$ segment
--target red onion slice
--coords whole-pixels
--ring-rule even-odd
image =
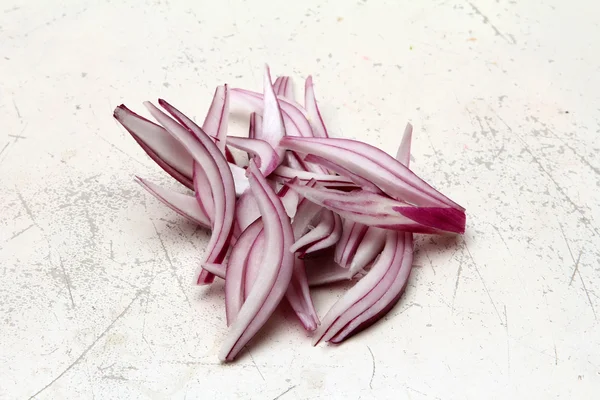
[[[264,232],[261,231],[257,236],[251,251],[247,254],[247,259],[245,277],[245,285],[244,292],[246,296],[250,291],[258,275],[258,272],[260,268],[263,253],[269,250],[264,248]],[[282,186],[277,195],[280,199],[288,217],[292,218],[296,211],[299,200],[298,194],[286,186]],[[251,197],[254,204],[259,213],[257,219],[260,218],[260,211],[256,202],[253,197]],[[251,191],[249,194],[252,195]]]
[[[282,97],[294,103],[293,83],[291,78],[287,76],[279,76],[276,80],[273,86],[275,92],[277,96]]]
[[[125,128],[148,155],[162,168],[170,175],[188,188],[193,190],[192,179],[192,171],[193,159],[187,150],[173,137],[162,127],[152,122],[128,109],[124,104],[116,107],[113,113],[114,118]]]
[[[400,260],[394,260],[385,275],[378,284],[374,286],[371,292],[358,301],[338,318],[335,323],[331,325],[322,339],[338,343],[372,324],[382,317],[396,304],[404,290],[412,269],[413,251],[413,234],[407,232],[402,235],[398,234],[396,251],[400,256]],[[408,167],[410,157],[410,148],[412,136],[412,127],[410,123],[405,130],[397,155],[397,160]],[[373,267],[367,275],[373,274]]]
[[[330,215],[333,220],[333,225],[329,234],[305,249],[304,253],[309,254],[317,252],[335,245],[341,237],[342,233],[342,224],[341,217],[337,214],[332,212],[328,211],[327,215]]]
[[[375,185],[368,180],[361,177],[325,158],[311,154],[308,154],[304,159],[305,162],[316,163],[324,167],[330,171],[332,171],[342,176],[349,178],[352,182],[366,190],[376,193],[382,193],[381,189],[380,189]]]
[[[311,188],[297,184],[287,183],[290,187],[311,201],[339,214],[343,218],[366,225],[395,230],[419,233],[426,233],[439,234],[447,232],[458,233],[464,233],[465,225],[465,213],[459,210],[447,207],[418,207],[403,203],[368,191],[355,191],[348,193],[330,189],[320,188]]]
[[[294,236],[295,240],[299,240],[309,229],[310,223],[318,213],[322,210],[321,206],[305,199],[300,201],[292,226],[294,231]],[[289,247],[292,249],[292,246]]]
[[[369,227],[351,259],[349,267],[352,275],[354,275],[360,271],[373,261],[381,251],[385,243],[385,236],[387,231],[383,229],[373,227]]]
[[[262,132],[262,117],[256,113],[254,111],[250,116],[249,129],[249,133],[248,137],[252,139],[256,139],[256,133],[258,132]]]
[[[391,246],[393,246],[393,259],[384,263],[380,261],[381,258],[375,261],[369,272],[355,286],[363,285],[365,289],[360,294],[352,288],[346,293],[340,301],[345,307],[342,312],[338,311],[343,309],[339,307],[337,312],[328,320],[331,321],[324,331],[320,339],[324,341],[328,341],[347,326],[349,323],[362,314],[369,311],[390,289],[395,279],[398,275],[404,263],[405,250],[407,242],[404,233],[394,232],[389,232],[388,236],[392,238]],[[390,245],[390,241],[386,241],[386,247]]]
[[[285,136],[285,130],[279,104],[271,82],[269,67],[265,65],[264,80],[263,111],[262,130],[254,132],[257,139],[262,139],[271,145],[273,149],[278,149],[279,140]],[[283,150],[280,154],[283,155]]]
[[[247,256],[246,261],[244,277],[244,299],[249,296],[259,274],[262,264],[264,253],[269,250],[265,248],[265,238],[264,227],[257,236]]]
[[[316,327],[319,321],[310,295],[307,277],[303,261],[297,258],[294,262],[293,274],[285,295],[288,302],[307,331],[313,331]],[[264,231],[260,231],[249,252],[245,265],[243,288],[244,296],[247,297],[257,281],[261,267],[262,256],[266,250],[265,247],[265,238]]]
[[[327,130],[318,107],[314,92],[314,88],[312,76],[308,76],[305,82],[305,99],[304,106],[307,112],[314,136],[315,137],[328,137]]]
[[[298,107],[291,106],[289,102],[285,102],[281,96],[279,99],[280,110],[283,121],[285,134],[289,136],[313,135],[310,129],[310,125]],[[259,93],[249,91],[241,89],[231,89],[231,95],[233,100],[246,106],[253,112],[263,114],[263,123],[264,121],[264,113],[263,96]],[[297,157],[289,152],[284,155],[278,151],[281,150],[276,147],[279,156],[283,158],[292,168],[309,170],[319,173],[328,173],[324,169],[317,165],[305,163]],[[261,136],[254,136],[259,138]]]
[[[313,137],[312,129],[303,111],[298,106],[281,96],[277,97],[285,128],[286,135],[294,136]],[[232,97],[231,99],[248,107],[253,111],[263,114],[263,95],[260,93],[238,88],[232,88],[230,92]]]
[[[276,169],[274,170],[270,177],[271,178],[279,182],[286,182],[294,178],[298,179],[303,183],[314,179],[316,181],[326,187],[356,187],[354,183],[349,178],[341,176],[328,174],[323,174],[300,170],[281,165]]]
[[[271,145],[264,140],[229,136],[227,139],[227,143],[233,147],[247,152],[251,156],[255,159],[256,163],[263,175],[268,176],[272,171],[276,169],[280,162],[280,159],[276,152]]]
[[[229,103],[228,86],[224,85],[216,88],[211,105],[203,123],[202,129],[206,134],[215,138],[215,142],[221,153],[225,155],[226,151],[226,141],[229,111]]]
[[[310,293],[308,280],[304,261],[295,256],[293,275],[287,290],[286,295],[287,300],[304,327],[308,332],[313,331],[317,328],[319,321]]]
[[[234,229],[238,234],[243,231],[252,223],[260,217],[260,211],[252,193],[252,191],[248,190],[238,198],[236,203],[235,224]],[[285,186],[280,189],[278,196],[280,197],[288,215],[291,219],[295,215],[299,200],[299,195]],[[294,184],[299,180],[293,179]]]
[[[210,183],[206,174],[201,166],[196,162],[193,163],[193,178],[194,192],[198,205],[203,209],[204,213],[208,216],[212,226],[214,222],[214,217],[215,213],[214,208],[214,199]]]
[[[230,163],[229,162],[229,167],[234,180],[235,190],[236,196],[241,196],[249,187],[249,183],[247,177],[245,176],[246,170],[240,166]]]
[[[293,82],[291,78],[292,77],[286,77],[285,83],[284,83],[282,87],[283,95],[284,98],[294,103],[294,99]]]
[[[334,323],[349,309],[356,303],[371,292],[374,287],[379,283],[391,265],[396,255],[398,234],[392,231],[388,233],[385,246],[382,252],[371,268],[368,274],[345,293],[331,308],[324,317],[320,326],[315,333],[314,340],[314,345],[318,344],[328,332]]]
[[[345,268],[349,268],[349,262],[355,253],[359,245],[366,233],[368,228],[366,225],[356,222],[350,220],[346,220],[344,225],[349,234],[344,237],[344,242],[340,241],[336,247],[335,260],[339,265]]]
[[[283,97],[277,96],[286,136],[297,136],[312,137],[312,129],[303,110],[299,106]],[[231,98],[235,101],[244,105],[253,112],[262,113],[264,123],[264,107],[262,103],[263,99],[263,95],[259,93],[243,89],[235,88],[231,90]],[[297,169],[301,165],[306,169],[318,173],[327,173],[326,170],[318,165],[302,162],[289,165]],[[280,148],[274,146],[281,158]]]
[[[114,117],[132,136],[150,157],[170,175],[190,189],[194,191],[194,186],[192,182],[193,176],[193,159],[185,147],[173,137],[162,127],[129,110],[126,106],[120,105],[114,111]],[[234,177],[236,192],[237,195],[241,195],[248,186],[248,181],[245,175],[246,170],[232,163],[228,163]]]
[[[260,217],[260,211],[257,205],[251,190],[248,190],[240,196],[236,202],[235,221],[234,223],[236,232],[243,232],[246,228]]]
[[[278,76],[273,84],[273,89],[277,96],[278,95],[283,95],[282,91],[281,86],[283,82],[287,77],[283,76]]]
[[[178,110],[163,100],[159,100],[159,104],[178,119],[185,127],[180,125],[149,102],[144,103],[155,119],[165,127],[190,153],[194,159],[203,169],[206,174],[213,193],[215,214],[212,234],[208,246],[206,263],[221,263],[227,252],[233,220],[235,207],[235,191],[234,182],[229,165],[223,155],[209,136],[204,133],[196,124]],[[214,276],[203,269],[197,280],[197,284],[208,284],[214,280]]]
[[[387,314],[399,300],[404,291],[412,270],[413,252],[413,239],[411,233],[405,233],[404,253],[402,257],[400,266],[395,272],[386,278],[393,279],[387,290],[379,300],[357,317],[354,318],[337,333],[331,337],[330,342],[335,343],[339,343],[373,324]]]
[[[140,177],[136,177],[139,184],[156,198],[174,211],[190,220],[191,221],[208,228],[211,226],[209,218],[198,204],[194,196],[187,195],[169,190],[162,187]]]
[[[293,232],[289,219],[281,202],[252,160],[248,168],[250,184],[261,212],[265,235],[265,242],[270,251],[265,253],[261,269],[257,278],[261,285],[255,285],[243,305],[224,342],[219,356],[221,360],[231,361],[265,323],[280,302],[286,291],[292,276],[293,268],[293,255],[287,250],[293,241]]]
[[[203,264],[202,264],[200,268],[204,268],[205,269],[214,275],[222,279],[225,279],[226,275],[226,266],[225,264],[205,263]]]
[[[385,231],[381,229],[370,226],[367,232],[349,261],[352,274],[354,275],[368,265],[379,254],[385,243]],[[403,134],[402,140],[397,152],[396,159],[403,164],[408,167],[410,158],[410,150],[411,146],[413,129],[412,125],[408,123]],[[348,263],[344,264],[347,268]]]
[[[227,265],[225,279],[225,299],[227,323],[229,327],[238,316],[244,302],[246,265],[249,254],[258,237],[263,230],[263,222],[259,219],[246,228],[239,237],[232,249],[230,255]]]
[[[412,139],[413,127],[409,122],[405,128],[402,139],[400,144],[396,155],[396,159],[402,164],[408,168],[409,166],[411,146]]]
[[[443,207],[451,207],[464,212],[464,209],[428,184],[409,169],[383,151],[368,144],[349,139],[325,138],[310,138],[286,137],[279,144],[284,148],[306,154],[313,154],[329,160],[357,175],[370,181],[390,196],[402,201],[409,202],[420,206]]]
[[[297,192],[290,189],[289,186],[283,186],[279,189],[278,196],[280,197],[287,214],[289,218],[294,218],[297,211],[298,206],[301,200]],[[292,181],[296,184],[300,181],[295,177]]]
[[[307,251],[307,249],[328,238],[334,234],[334,230],[336,226],[335,222],[334,213],[328,210],[322,210],[318,216],[317,214],[318,223],[314,228],[303,235],[291,246],[290,251],[294,253],[300,251],[302,257]],[[338,241],[341,231],[341,227],[336,236]]]
[[[223,155],[227,155],[225,138],[227,134],[229,110],[228,87],[226,85],[216,87],[214,96],[202,126],[204,133],[213,139],[217,147]],[[212,217],[214,214],[214,201],[211,188],[206,174],[198,163],[194,162],[193,169],[193,181],[197,199],[213,222]]]

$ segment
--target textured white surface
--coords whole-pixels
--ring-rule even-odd
[[[596,398],[600,387],[600,280],[599,257],[600,116],[599,25],[593,2],[548,0],[508,1],[244,1],[1,1],[0,14],[0,399],[211,399],[489,399]],[[468,230],[464,238],[419,237],[415,268],[406,295],[384,321],[341,346],[313,346],[289,311],[278,312],[251,347],[235,364],[220,366],[216,357],[225,332],[222,282],[205,289],[189,284],[208,236],[145,194],[132,180],[134,173],[177,188],[112,118],[112,109],[122,102],[139,111],[143,100],[164,97],[201,120],[217,83],[261,89],[261,65],[268,61],[274,74],[292,74],[299,90],[301,79],[312,72],[326,122],[334,134],[366,140],[394,154],[406,120],[415,124],[412,169],[468,209]],[[314,291],[321,315],[342,291],[338,288]]]

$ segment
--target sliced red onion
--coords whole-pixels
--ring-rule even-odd
[[[277,97],[285,127],[286,136],[294,136],[313,137],[312,129],[303,111],[297,106],[290,101],[281,96]],[[232,88],[230,92],[232,101],[233,100],[244,105],[254,112],[263,114],[263,95],[260,93],[238,88]]]
[[[336,245],[335,250],[333,254],[333,259],[337,265],[341,262],[343,252],[349,240],[350,234],[355,223],[354,221],[342,219],[342,235],[340,239]]]
[[[288,100],[283,97],[278,96],[278,101],[285,130],[286,136],[297,136],[312,137],[312,129],[303,110],[293,102]],[[231,98],[235,101],[244,105],[254,112],[263,113],[263,125],[264,123],[264,108],[262,104],[263,96],[262,94],[243,89],[236,89],[231,89]],[[327,173],[326,170],[318,165],[307,163],[301,163],[306,169],[318,173]],[[298,169],[298,164],[292,166]],[[280,149],[276,146],[273,147],[279,151]],[[277,153],[281,156],[283,154]]]
[[[389,265],[381,265],[378,259],[369,272],[357,285],[368,280],[370,275],[379,275],[382,271],[384,274],[376,284],[372,286],[371,290],[358,299],[354,297],[355,301],[351,306],[346,308],[342,313],[338,313],[334,322],[330,324],[322,338],[326,341],[333,341],[337,343],[373,323],[387,313],[399,299],[408,279],[412,264],[412,236],[407,233],[388,233],[388,235],[397,237],[394,259]]]
[[[204,133],[196,124],[178,110],[163,100],[159,100],[159,104],[177,119],[185,128],[169,117],[149,102],[144,103],[156,120],[164,126],[167,131],[179,140],[205,172],[213,192],[214,204],[214,223],[212,227],[212,234],[208,246],[206,262],[213,263],[218,263],[222,262],[227,252],[234,215],[235,207],[235,191],[234,182],[229,165],[223,155],[209,136]],[[203,269],[196,281],[199,284],[208,284],[214,280],[214,276]]]
[[[281,166],[283,166],[291,168],[295,170],[308,171],[309,165],[302,160],[296,153],[288,151],[284,153],[284,161]]]
[[[275,169],[270,177],[279,182],[286,182],[291,179],[295,178],[299,179],[302,183],[315,179],[314,180],[326,187],[356,187],[352,180],[346,177],[336,175],[322,174],[291,168],[281,165],[276,169]]]
[[[315,137],[328,137],[327,130],[318,107],[314,92],[314,88],[312,76],[308,76],[305,82],[305,99],[304,106],[307,112],[314,136]]]
[[[246,228],[260,217],[260,211],[251,190],[247,190],[246,192],[241,195],[238,199],[236,203],[235,220],[235,228],[236,232],[243,232]]]
[[[278,149],[279,142],[284,136],[286,132],[284,126],[279,104],[271,82],[269,67],[265,66],[264,81],[263,112],[262,129],[255,132],[256,138],[261,139],[270,144],[273,149]],[[280,155],[284,155],[282,151]]]
[[[316,334],[316,343],[322,340],[339,343],[382,318],[399,300],[407,284],[412,266],[413,233],[463,233],[465,228],[465,210],[408,169],[413,127],[407,123],[395,160],[385,152],[367,144],[352,140],[330,138],[316,101],[312,76],[306,79],[303,106],[295,102],[292,81],[288,76],[278,77],[272,85],[269,69],[265,66],[263,93],[218,86],[202,127],[162,100],[158,102],[174,117],[175,121],[149,103],[145,103],[160,126],[132,112],[122,105],[115,109],[114,116],[151,158],[169,174],[195,192],[195,197],[168,190],[139,178],[139,183],[160,201],[181,215],[200,225],[213,228],[205,263],[199,264],[196,284],[210,283],[217,275],[225,280],[226,311],[229,331],[219,355],[222,360],[231,361],[262,327],[284,296],[306,329],[315,330],[319,324],[308,286],[351,280],[357,283],[329,310]],[[227,137],[230,99],[251,109],[248,138]],[[234,147],[249,154],[249,163],[243,153],[237,161],[231,152]]]
[[[297,192],[290,189],[289,186],[282,186],[278,193],[278,195],[281,199],[287,214],[289,218],[294,218],[297,211],[298,206],[301,199]],[[292,181],[297,184],[299,181],[296,177]]]
[[[397,152],[396,159],[397,160],[408,168],[409,166],[411,147],[413,127],[409,122],[405,128],[401,142]]]
[[[363,269],[376,258],[383,248],[385,241],[386,230],[373,227],[369,227],[351,259],[349,267],[352,275],[356,274]]]
[[[318,323],[318,319],[308,288],[308,283],[304,266],[303,261],[295,258],[292,278],[286,292],[286,298],[302,323],[307,331],[313,331]],[[246,249],[247,254],[249,254],[247,267],[251,270],[246,271],[247,278],[242,286],[253,286],[253,282],[259,281],[263,287],[263,281],[260,274],[265,263],[257,263],[255,259],[262,254],[264,257],[265,252],[261,243],[255,242],[250,249]],[[307,229],[308,225],[321,208],[312,203],[304,199],[298,203],[298,209],[294,218],[293,235],[300,234],[295,232],[303,232]],[[279,194],[286,201],[293,202],[293,191],[286,192],[284,187]],[[293,254],[288,250],[292,244],[290,242],[286,249],[285,254]],[[307,185],[314,186],[317,182],[311,181]],[[239,283],[232,283],[233,287],[239,287]],[[240,238],[239,241],[244,239],[245,231]],[[260,219],[254,223],[261,223]],[[271,246],[265,246],[271,250]]]
[[[215,142],[221,153],[225,155],[226,151],[226,140],[228,123],[229,109],[229,98],[227,84],[216,88],[211,105],[203,123],[202,129],[206,134],[215,138]]]
[[[247,257],[245,277],[245,285],[244,292],[246,296],[250,291],[258,275],[262,260],[262,256],[266,250],[264,247],[264,233],[262,230],[257,236],[251,250],[248,254]],[[295,191],[291,190],[286,186],[282,186],[277,195],[280,199],[289,218],[292,218],[296,211],[297,206],[299,202],[299,197]],[[251,197],[255,206],[258,211],[258,206],[253,197]],[[260,209],[259,212],[257,219],[260,218]]]
[[[239,197],[236,203],[235,223],[234,230],[235,230],[234,235],[237,236],[243,231],[252,223],[260,217],[260,210],[254,198],[252,191],[248,190]],[[280,197],[288,215],[291,219],[295,214],[299,201],[299,197],[297,193],[284,186],[277,195]],[[298,179],[293,179],[293,183],[297,183]]]
[[[262,132],[262,118],[261,116],[254,112],[250,114],[249,133],[248,137],[252,139],[256,138],[256,132]]]
[[[411,234],[405,233],[405,250],[401,265],[395,274],[388,277],[394,279],[385,294],[373,305],[359,316],[355,318],[350,322],[338,333],[330,339],[331,342],[338,343],[368,327],[387,314],[399,300],[404,291],[412,270],[413,254],[413,238]]]
[[[275,92],[277,96],[282,97],[294,103],[293,83],[291,78],[287,76],[281,76],[276,79],[276,81],[273,86]]]
[[[211,225],[214,223],[214,218],[215,212],[214,207],[214,199],[210,183],[206,174],[201,165],[194,161],[193,168],[193,177],[194,193],[198,204],[209,218]]]
[[[310,129],[310,125],[302,113],[299,108],[293,106],[282,97],[279,97],[279,104],[284,126],[285,134],[289,136],[313,135]],[[233,100],[244,105],[254,112],[264,114],[263,96],[259,93],[249,91],[241,89],[231,89],[231,95]],[[289,166],[298,169],[310,170],[314,172],[323,173],[327,173],[321,167],[305,163],[296,156],[287,152],[283,158]],[[283,153],[278,153],[281,157]]]
[[[464,212],[463,208],[432,187],[406,167],[383,151],[368,144],[349,139],[325,138],[312,138],[286,137],[279,144],[289,150],[307,154],[312,154],[328,159],[355,174],[370,181],[386,193],[394,198],[421,206],[442,207],[451,207]]]
[[[305,162],[316,163],[324,167],[330,171],[332,171],[342,176],[349,178],[352,182],[366,190],[376,193],[382,193],[381,189],[380,189],[375,185],[368,180],[361,177],[325,158],[311,154],[308,154],[304,159]]]
[[[293,219],[292,225],[294,232],[294,236],[295,240],[299,240],[309,229],[310,223],[315,217],[323,208],[317,204],[306,199],[302,199],[299,204],[294,221]],[[311,181],[309,184],[313,184]],[[292,249],[292,246],[289,247]]]
[[[331,283],[346,281],[352,279],[353,275],[351,274],[349,269],[343,268],[330,257],[321,257],[313,259],[305,259],[306,270],[309,286],[312,287],[319,286]]]
[[[313,331],[317,328],[319,321],[310,293],[308,280],[303,259],[296,257],[294,259],[294,268],[293,275],[287,290],[286,295],[287,300],[304,327],[308,332]]]
[[[263,228],[256,238],[247,256],[244,277],[244,298],[248,297],[259,275],[262,264],[264,253],[268,251],[265,247],[265,233]]]
[[[229,109],[228,91],[227,84],[216,88],[211,104],[202,126],[202,131],[207,135],[213,139],[217,147],[223,155],[226,155],[226,145],[225,140],[227,133]],[[207,176],[200,164],[194,161],[193,168],[193,181],[195,194],[200,206],[203,207],[206,213],[211,219],[211,223],[214,223],[213,219],[214,213],[214,200],[211,187]]]
[[[342,233],[342,222],[341,218],[338,214],[325,210],[323,211],[328,211],[327,215],[330,215],[333,220],[333,225],[329,234],[305,249],[304,253],[309,254],[317,252],[335,245],[341,237]]]
[[[342,265],[347,268],[350,264],[350,269],[353,275],[367,266],[370,262],[374,260],[384,246],[385,240],[385,231],[381,229],[373,227],[369,227],[366,233],[357,248],[354,254],[350,254],[349,258]],[[408,167],[408,163],[410,158],[410,150],[412,138],[412,126],[409,122],[406,127],[397,154],[396,159]],[[340,258],[338,262],[341,262],[341,255]]]
[[[238,316],[244,302],[246,265],[249,254],[260,233],[263,231],[263,222],[259,219],[246,228],[241,234],[231,251],[227,265],[225,280],[225,299],[227,323],[229,327]]]
[[[283,93],[281,87],[281,86],[283,82],[287,77],[283,76],[278,76],[273,84],[273,89],[277,96],[282,95],[283,95]]]
[[[230,136],[227,139],[227,144],[233,147],[247,152],[252,157],[263,174],[267,176],[274,170],[276,169],[280,162],[279,156],[270,144],[264,140]]]
[[[344,227],[348,234],[343,237],[343,242],[341,239],[336,247],[336,251],[334,260],[341,266],[345,268],[349,268],[349,261],[355,253],[359,245],[366,233],[368,228],[366,225],[356,222],[347,219],[344,223]]]
[[[282,94],[284,98],[293,102],[294,101],[294,97],[293,84],[291,77],[286,77],[286,79],[282,87],[283,94]]]
[[[220,360],[231,361],[265,323],[280,302],[286,291],[292,276],[293,268],[293,254],[287,251],[293,242],[293,231],[288,217],[280,200],[263,177],[252,160],[248,168],[250,184],[261,212],[265,235],[265,245],[270,251],[265,253],[261,269],[257,278],[261,285],[255,285],[241,308],[237,317],[231,326],[220,352]]]
[[[313,331],[316,327],[319,321],[310,294],[304,265],[302,260],[296,258],[294,264],[294,271],[289,285],[286,292],[286,299],[307,331]],[[261,266],[262,256],[265,251],[264,242],[265,236],[262,230],[256,238],[249,250],[248,258],[245,262],[243,289],[244,296],[247,297],[252,289],[258,278]]]
[[[203,263],[201,267],[218,277],[225,280],[226,276],[226,265],[223,263],[219,264],[213,263]]]
[[[334,343],[338,343],[372,324],[382,317],[396,304],[404,290],[411,272],[413,256],[413,234],[408,232],[403,235],[399,235],[398,240],[404,240],[403,247],[404,251],[401,260],[393,263],[386,274],[370,293],[358,302],[343,315],[332,325],[324,339]],[[408,167],[410,158],[410,148],[412,136],[412,127],[409,123],[405,131],[397,155],[397,160]],[[396,249],[400,249],[400,243]]]
[[[190,220],[202,226],[207,228],[211,226],[209,218],[198,204],[194,196],[187,195],[169,190],[146,180],[140,177],[136,177],[139,184],[156,198],[174,211]]]
[[[395,259],[401,259],[401,255],[404,250],[404,235],[390,230],[387,235],[385,247],[379,257],[374,263],[367,275],[359,281],[342,296],[331,308],[324,317],[320,326],[315,333],[314,340],[314,345],[318,344],[322,340],[327,340],[338,331],[333,330],[337,321],[355,305],[359,303],[359,307],[369,306],[368,301],[361,301],[371,293],[377,286],[394,263]],[[403,239],[399,242],[399,236]],[[379,298],[375,298],[374,302]]]
[[[152,122],[128,109],[125,105],[121,105],[115,108],[113,115],[116,120],[125,128],[148,155],[162,168],[175,179],[193,191],[192,178],[192,170],[193,160],[191,156],[184,146],[167,132],[164,128]]]
[[[194,191],[194,186],[192,182],[193,176],[193,158],[184,146],[167,132],[164,128],[131,111],[125,105],[120,105],[114,111],[114,117],[132,136],[150,157],[169,174],[188,188]],[[246,170],[232,163],[228,163],[235,180],[236,195],[241,195],[248,186],[248,181],[245,175]]]
[[[235,190],[236,196],[241,196],[249,187],[249,183],[247,178],[245,175],[247,171],[243,168],[229,162],[229,166],[234,180]]]
[[[334,213],[328,210],[322,210],[316,218],[320,220],[314,228],[303,235],[291,246],[290,251],[294,253],[300,251],[302,256],[309,248],[333,235],[336,227]],[[334,235],[338,238],[330,245],[332,245],[338,240],[341,233],[341,227]]]
[[[285,295],[287,300],[306,330],[311,331],[315,330],[319,320],[310,295],[308,282],[303,261],[296,258],[294,262],[294,268],[291,280]],[[262,259],[265,252],[265,236],[264,231],[260,230],[249,251],[245,264],[244,281],[242,284],[244,296],[247,297],[257,281],[262,264]]]
[[[375,227],[369,227],[369,228],[356,251],[351,260],[350,270],[354,274],[366,267],[370,262],[374,260],[384,246],[386,231]],[[397,152],[396,159],[404,165],[409,166],[413,127],[408,123],[403,134],[402,140]]]
[[[366,225],[395,230],[419,233],[426,233],[439,234],[447,232],[458,233],[464,233],[465,225],[465,213],[459,210],[447,207],[417,207],[388,198],[371,192],[363,191],[344,192],[325,188],[311,188],[297,184],[287,183],[290,187],[311,201],[339,214],[343,218]]]

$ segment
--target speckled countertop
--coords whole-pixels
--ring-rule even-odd
[[[405,399],[592,399],[600,391],[600,229],[600,155],[600,38],[597,14],[591,1],[334,1],[269,2],[265,1],[30,1],[2,0],[0,10],[0,399],[9,399]],[[232,365],[220,366],[216,356],[225,332],[222,282],[205,289],[190,284],[208,236],[148,196],[132,179],[136,173],[170,187],[176,187],[112,118],[112,109],[122,102],[139,111],[143,100],[163,97],[202,119],[217,83],[261,89],[261,66],[268,61],[274,74],[292,74],[299,90],[302,77],[313,73],[324,116],[333,134],[359,138],[394,153],[406,121],[415,124],[412,169],[468,209],[468,232],[462,238],[418,237],[416,264],[406,295],[382,323],[341,346],[313,346],[292,315],[278,311],[253,346]],[[338,288],[314,290],[315,302],[321,315],[342,291]]]

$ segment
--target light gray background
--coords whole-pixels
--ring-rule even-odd
[[[490,399],[595,398],[600,388],[599,179],[599,25],[593,2],[548,0],[508,1],[231,1],[1,1],[0,15],[0,399],[142,399],[326,399]],[[177,187],[112,118],[112,109],[122,102],[141,112],[141,101],[163,97],[202,121],[215,87],[221,83],[261,90],[261,66],[267,61],[276,74],[292,74],[300,96],[304,76],[313,73],[326,124],[334,135],[362,139],[394,154],[406,121],[415,124],[412,169],[468,209],[468,229],[464,238],[419,237],[414,270],[406,295],[382,323],[339,347],[315,347],[291,314],[278,312],[251,347],[236,363],[220,367],[216,356],[225,331],[222,281],[206,289],[190,285],[209,234],[189,224],[145,193],[132,179],[136,173],[170,187]],[[315,290],[315,301],[321,316],[342,291],[338,288]]]

